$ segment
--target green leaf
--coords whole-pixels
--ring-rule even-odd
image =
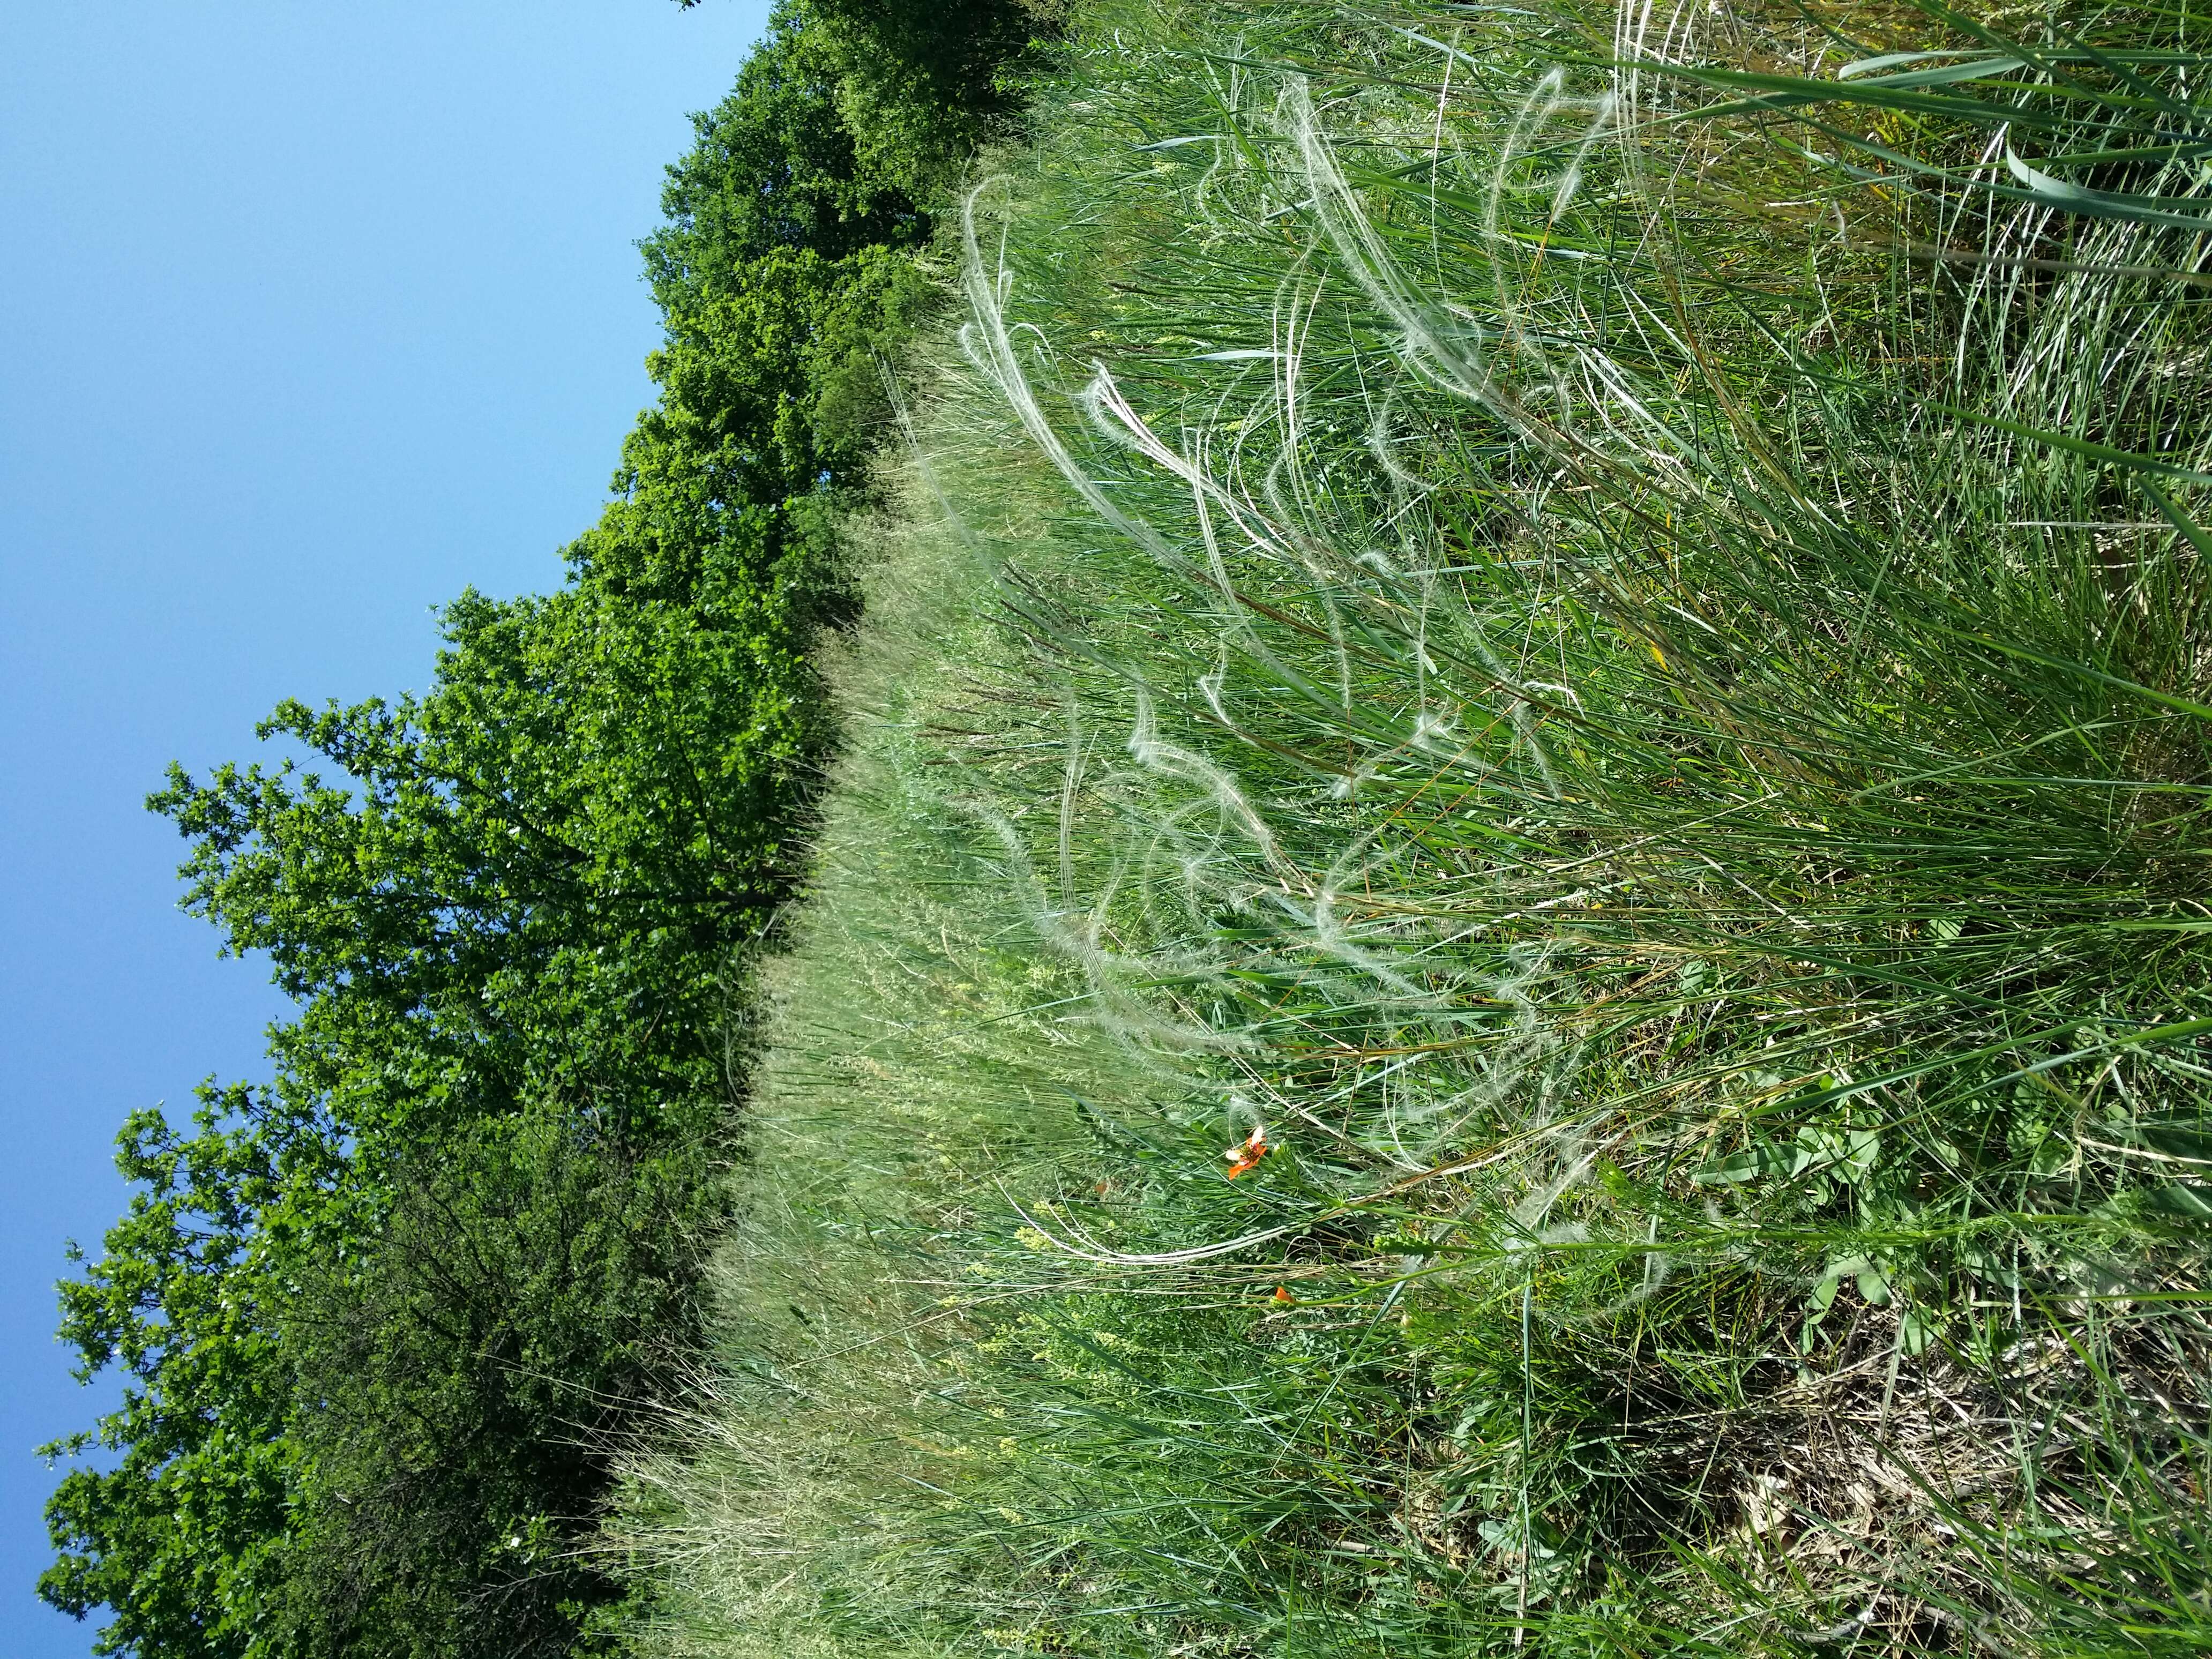
[[[2192,1221],[2212,1220],[2212,1186],[2192,1182],[2176,1182],[2154,1187],[2146,1193],[2146,1201],[2154,1208],[2165,1213]]]
[[[1691,1179],[1697,1185],[1741,1184],[1787,1167],[1788,1155],[1771,1146],[1763,1145],[1730,1154],[1693,1171]]]

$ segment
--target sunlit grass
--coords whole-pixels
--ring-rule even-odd
[[[1613,14],[1546,2],[1534,9],[1101,6],[1040,103],[1038,149],[976,187],[958,260],[969,321],[921,388],[904,516],[882,526],[871,617],[842,669],[853,737],[759,1059],[717,1379],[680,1449],[641,1468],[622,1543],[662,1589],[649,1644],[693,1653],[1432,1654],[1857,1650],[2184,1654],[2212,1638],[2206,1473],[2207,854],[2206,483],[2203,16],[2143,8],[1971,18],[1905,5]]]

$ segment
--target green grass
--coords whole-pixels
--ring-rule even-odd
[[[1143,3],[1092,6],[1037,106],[1036,146],[978,185],[955,264],[968,309],[957,350],[917,369],[903,511],[880,526],[870,617],[839,667],[851,738],[757,1049],[718,1353],[611,1535],[658,1594],[640,1646],[663,1654],[2198,1653],[2212,1643],[2207,1302],[2212,665],[2205,651],[2209,202],[2203,13],[2139,6],[1952,14],[1933,4],[1656,10]],[[1224,1158],[1259,1129],[1268,1154],[1233,1182]]]

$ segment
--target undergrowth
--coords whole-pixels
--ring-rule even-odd
[[[1711,5],[1689,9],[1106,1],[1078,16],[1027,151],[977,185],[947,266],[966,300],[957,349],[916,374],[902,512],[881,525],[869,620],[838,669],[852,736],[762,1042],[714,1364],[663,1455],[638,1462],[611,1548],[657,1588],[640,1647],[669,1654],[2195,1653],[2212,1644],[2208,1287],[2208,569],[2206,22],[2188,6]]]

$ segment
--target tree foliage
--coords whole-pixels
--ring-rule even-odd
[[[122,1404],[48,1453],[77,1455],[48,1509],[58,1558],[39,1588],[61,1610],[112,1613],[94,1650],[161,1659],[549,1655],[594,1646],[623,1586],[585,1547],[620,1443],[671,1387],[696,1327],[702,1243],[720,1218],[719,1146],[736,1089],[744,969],[799,873],[808,801],[832,732],[809,659],[816,638],[852,613],[836,531],[883,417],[882,363],[926,315],[936,289],[920,262],[962,155],[1007,109],[1001,72],[1031,27],[1008,7],[910,7],[787,4],[665,185],[665,225],[642,245],[667,337],[649,364],[660,394],[627,439],[604,514],[568,550],[560,591],[505,602],[468,591],[447,607],[434,683],[424,695],[316,709],[288,701],[259,729],[318,758],[170,775],[150,802],[187,840],[184,905],[216,927],[227,953],[264,952],[297,1014],[271,1030],[267,1083],[204,1087],[189,1128],[141,1110],[123,1128],[118,1163],[136,1192],[100,1255],[62,1284],[63,1334],[85,1376],[120,1373]]]

